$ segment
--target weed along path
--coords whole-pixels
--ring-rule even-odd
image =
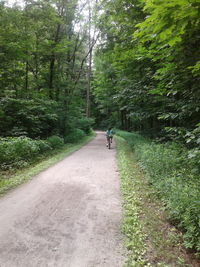
[[[41,173],[28,183],[20,186],[0,199],[0,267],[30,267],[34,266],[47,267],[122,267],[123,265],[122,237],[120,233],[121,209],[120,198],[119,181],[115,159],[115,149],[108,150],[105,146],[105,137],[102,132],[98,132],[96,138],[78,151]]]

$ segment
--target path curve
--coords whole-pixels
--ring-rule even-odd
[[[113,149],[109,150],[105,147],[105,137],[102,132],[98,132],[94,140],[83,147],[79,150],[45,171],[41,173],[29,182],[17,188],[0,199],[0,267],[47,267],[122,267],[123,261],[122,237],[120,233],[121,209],[120,199],[119,180],[116,165],[114,143]]]

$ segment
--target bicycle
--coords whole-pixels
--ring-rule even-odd
[[[111,149],[112,138],[114,137],[111,136],[107,136],[107,145],[108,149]]]
[[[111,147],[112,140],[113,136],[113,132],[111,127],[110,126],[106,132],[107,144],[108,149],[112,148]]]

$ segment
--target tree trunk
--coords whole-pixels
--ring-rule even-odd
[[[55,55],[53,54],[50,61],[49,74],[49,95],[50,99],[53,99],[53,85],[54,71],[55,59]]]
[[[54,91],[53,93],[54,87],[54,76],[55,64],[56,56],[54,51],[51,56],[49,70],[49,95],[50,99],[53,99],[54,97]],[[54,41],[53,50],[55,47],[57,43],[58,45],[59,39],[59,37],[61,25],[59,24],[58,23],[56,30]]]
[[[88,84],[87,88],[86,105],[86,117],[90,117],[90,98],[91,84],[91,80],[92,64],[92,51],[91,46],[92,48],[91,35],[91,11],[90,0],[89,1],[89,52],[90,50],[89,54],[89,58],[88,75]]]
[[[121,114],[121,126],[123,130],[125,125],[124,122],[124,111],[122,109]]]
[[[25,91],[27,94],[28,96],[28,74],[29,70],[28,65],[28,61],[26,61],[25,74]]]

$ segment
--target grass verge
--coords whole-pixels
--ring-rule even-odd
[[[163,203],[168,212],[170,221],[178,228],[182,230],[183,233],[184,245],[186,249],[195,250],[197,257],[200,256],[200,189],[200,174],[196,169],[199,165],[197,161],[190,158],[190,154],[188,150],[180,144],[172,142],[164,143],[158,143],[154,141],[146,139],[139,134],[122,131],[118,131],[116,134],[125,139],[137,158],[140,167],[144,170],[145,176],[151,186],[156,192],[159,198]]]
[[[183,247],[183,242],[182,233],[180,232],[168,222],[167,215],[163,205],[145,178],[144,173],[138,164],[134,154],[132,150],[124,139],[116,135],[117,149],[117,157],[121,180],[121,189],[123,197],[123,204],[124,216],[122,228],[123,232],[125,235],[125,243],[128,253],[128,257],[125,266],[128,267],[139,267],[143,266],[160,267],[195,267],[199,266],[199,262],[189,254],[187,252]]]
[[[9,190],[29,180],[34,176],[38,174],[66,157],[67,156],[79,149],[85,144],[89,142],[95,135],[95,133],[93,133],[89,136],[87,136],[82,139],[78,143],[74,144],[67,144],[61,149],[55,151],[41,160],[33,165],[29,166],[28,168],[16,171],[15,174],[13,174],[5,176],[5,173],[3,178],[0,178],[0,195],[4,194]]]

